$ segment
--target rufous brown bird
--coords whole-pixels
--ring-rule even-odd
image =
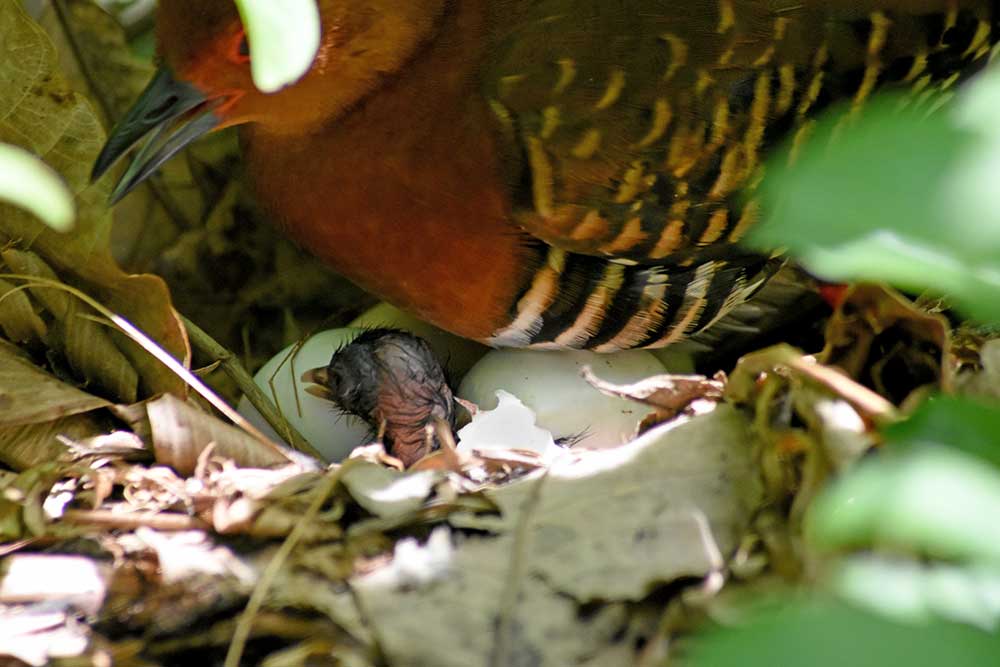
[[[121,196],[192,139],[214,128],[239,125],[247,168],[261,206],[300,244],[362,287],[443,329],[496,346],[547,346],[605,351],[666,345],[707,327],[760,288],[775,262],[742,248],[738,242],[758,216],[750,191],[769,148],[784,138],[797,144],[808,137],[815,114],[838,101],[857,111],[876,89],[896,85],[919,97],[948,87],[986,61],[997,34],[996,0],[319,0],[323,38],[313,66],[300,81],[272,95],[254,89],[244,33],[232,0],[161,0],[157,21],[161,69],[130,113],[115,129],[94,169],[98,176],[147,132],[165,128],[156,147],[141,152],[115,193]]]

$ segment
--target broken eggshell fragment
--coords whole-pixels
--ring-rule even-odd
[[[585,351],[546,351],[505,349],[491,351],[467,373],[456,395],[484,410],[492,410],[498,406],[497,391],[505,391],[515,396],[537,415],[537,426],[550,431],[557,440],[567,440],[581,447],[596,448],[615,447],[634,438],[639,423],[650,410],[639,403],[602,394],[583,379],[581,372],[585,366],[590,366],[596,375],[606,381],[623,384],[631,383],[666,372],[664,365],[650,352],[639,350],[602,354]]]
[[[536,415],[515,396],[499,389],[496,393],[498,404],[493,410],[481,410],[473,415],[471,422],[457,432],[458,441],[457,450],[466,453],[502,449],[515,449],[536,452],[544,461],[549,461],[559,453],[561,449],[554,441],[552,433],[536,425]]]

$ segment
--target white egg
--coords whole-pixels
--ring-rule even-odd
[[[594,448],[613,447],[628,441],[634,436],[638,423],[649,412],[648,408],[628,400],[606,396],[589,385],[580,375],[581,369],[589,365],[595,374],[603,380],[619,384],[632,383],[667,371],[654,354],[640,350],[628,351],[611,354],[599,354],[587,351],[543,351],[506,349],[491,351],[467,373],[458,391],[459,396],[476,404],[483,409],[494,409],[497,405],[496,391],[503,390],[512,394],[537,413],[537,425],[550,431],[556,439],[580,437],[579,446]]]
[[[255,383],[274,401],[285,418],[330,462],[343,460],[358,445],[366,444],[370,431],[363,421],[355,417],[341,414],[332,403],[305,392],[306,383],[301,381],[302,374],[308,370],[328,364],[333,353],[362,332],[361,328],[340,328],[320,332],[309,338],[295,351],[295,345],[285,348],[265,364],[254,377]],[[278,441],[282,440],[244,396],[238,404],[238,411],[265,433]]]
[[[387,303],[382,302],[373,307],[351,322],[348,326],[365,328],[388,327],[410,332],[425,339],[447,372],[449,378],[459,381],[472,366],[490,350],[487,346],[452,334],[414,317]]]

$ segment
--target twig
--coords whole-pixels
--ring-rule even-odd
[[[882,422],[892,422],[898,420],[898,412],[893,404],[878,394],[843,374],[831,368],[799,356],[785,361],[787,365],[849,401],[873,418]]]
[[[212,338],[209,334],[181,314],[181,319],[188,332],[190,342],[197,349],[217,362],[229,378],[233,380],[240,390],[274,430],[294,448],[320,460],[324,460],[323,455],[310,444],[283,416],[280,411],[261,388],[256,383],[236,355]]]
[[[147,527],[163,531],[204,530],[211,530],[211,526],[201,519],[184,514],[163,512],[157,513],[125,513],[106,510],[79,510],[71,509],[65,511],[61,518],[65,522],[130,530],[141,527]]]
[[[264,569],[245,608],[238,621],[224,663],[224,667],[239,667],[244,649],[249,638],[256,618],[276,577],[291,553],[318,515],[321,508],[333,491],[345,466],[341,466],[323,477],[320,485],[316,490],[316,494],[306,511]]]

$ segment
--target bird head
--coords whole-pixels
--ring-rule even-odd
[[[446,0],[320,0],[321,38],[312,66],[298,81],[276,92],[264,93],[254,85],[251,70],[251,53],[243,25],[233,0],[160,0],[157,18],[158,70],[145,90],[112,132],[94,165],[92,178],[98,178],[133,146],[151,134],[111,194],[115,202],[144,180],[173,155],[206,132],[251,122],[265,132],[276,134],[304,134],[342,115],[398,72],[418,48],[432,34]]]

